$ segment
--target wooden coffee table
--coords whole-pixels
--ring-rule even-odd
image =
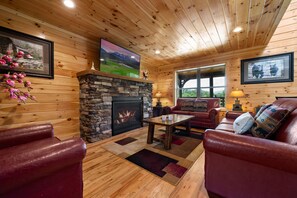
[[[172,133],[175,126],[179,125],[184,123],[186,126],[186,130],[189,134],[190,132],[190,119],[194,118],[194,116],[189,115],[171,114],[169,115],[172,115],[173,119],[171,120],[162,121],[162,116],[145,119],[142,121],[149,124],[148,130],[147,143],[152,145],[154,137],[154,133],[155,125],[161,125],[166,127],[165,137],[164,144],[164,148],[168,150],[169,149],[171,148],[172,137]]]

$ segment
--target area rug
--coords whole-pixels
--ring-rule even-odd
[[[170,150],[165,150],[162,142],[158,141],[154,141],[153,144],[147,144],[147,133],[132,137],[124,138],[114,142],[103,145],[104,149],[141,167],[153,174],[174,185],[177,185],[180,180],[191,167],[198,158],[202,153],[204,151],[202,143],[203,135],[197,135],[193,137],[185,136],[187,134],[178,133],[173,135],[172,142]],[[164,139],[164,132],[160,131],[156,131],[154,137],[157,137],[159,139]]]

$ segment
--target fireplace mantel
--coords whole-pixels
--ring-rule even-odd
[[[96,70],[85,70],[77,73],[77,77],[90,74],[93,75],[97,75],[107,77],[120,79],[133,81],[140,82],[148,83],[153,84],[153,81],[149,80],[142,79],[138,78],[128,77],[129,76],[124,76],[113,74],[111,74],[103,72]]]
[[[93,142],[107,138],[112,136],[112,98],[115,96],[121,96],[125,97],[134,96],[132,97],[138,96],[142,98],[143,104],[143,118],[147,118],[152,116],[152,87],[153,81],[128,77],[105,73],[95,70],[85,70],[76,74],[79,81],[80,89],[80,127],[81,137],[89,142]]]

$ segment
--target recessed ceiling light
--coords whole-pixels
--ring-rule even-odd
[[[242,27],[238,26],[232,31],[236,33],[237,33],[241,31],[242,31]]]
[[[101,57],[100,61],[104,61],[103,57],[102,59]]]
[[[135,56],[131,56],[132,59],[135,59]]]
[[[64,2],[63,2],[66,7],[70,8],[74,8],[75,7],[75,3],[71,0],[64,0]]]
[[[155,50],[155,54],[160,54],[160,50]]]

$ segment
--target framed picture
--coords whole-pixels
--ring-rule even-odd
[[[287,53],[270,56],[261,57],[249,59],[241,60],[241,84],[247,84],[266,83],[289,82],[293,82],[294,78],[294,71],[293,73],[294,65],[294,52],[289,52],[291,53]]]
[[[0,26],[0,59],[8,53],[10,57],[13,57],[13,61],[18,63],[18,66],[12,68],[7,65],[0,65],[0,73],[17,72],[24,72],[28,76],[48,78],[53,79],[54,77],[54,73],[53,50],[54,46],[53,42],[26,34],[12,30]],[[22,53],[22,57],[17,58],[16,55]]]

